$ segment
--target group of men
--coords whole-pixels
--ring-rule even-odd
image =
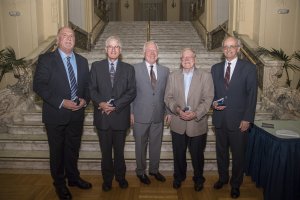
[[[94,106],[94,125],[97,130],[101,152],[101,171],[103,179],[102,190],[107,191],[112,190],[112,180],[116,180],[121,188],[128,188],[128,183],[125,177],[126,167],[124,156],[125,141],[128,129],[132,126],[135,140],[136,174],[141,183],[150,185],[151,181],[147,175],[147,150],[149,145],[149,161],[148,174],[159,181],[163,182],[167,179],[159,172],[159,166],[164,124],[170,125],[174,161],[173,188],[178,189],[186,178],[187,165],[186,158],[187,147],[190,153],[194,171],[193,178],[195,191],[202,191],[205,180],[203,175],[204,157],[208,128],[208,110],[213,109],[213,124],[215,128],[217,159],[219,178],[213,187],[218,190],[230,181],[231,187],[231,197],[236,198],[240,195],[239,188],[243,180],[243,166],[247,135],[250,125],[254,121],[257,84],[255,66],[246,61],[238,59],[237,55],[240,49],[240,41],[233,37],[227,37],[223,42],[223,50],[226,60],[213,66],[210,73],[195,67],[196,54],[192,48],[184,48],[181,52],[181,68],[170,74],[169,69],[158,63],[158,45],[153,41],[146,42],[143,49],[144,61],[133,66],[120,60],[122,45],[119,37],[112,36],[107,39],[105,45],[107,59],[93,62],[90,71],[86,59],[73,51],[75,44],[75,36],[73,30],[68,27],[62,27],[57,34],[57,50],[41,55],[38,61],[33,83],[33,89],[43,100],[43,117],[48,139],[50,155],[50,169],[57,195],[61,199],[72,199],[72,195],[66,185],[66,178],[69,186],[76,186],[82,189],[90,189],[93,185],[81,178],[77,165],[83,128],[85,108],[91,99]],[[232,173],[230,178],[229,171],[229,148],[232,155]]]

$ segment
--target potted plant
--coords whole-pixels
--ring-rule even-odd
[[[24,59],[24,57],[19,59],[16,58],[16,55],[14,49],[10,47],[6,47],[5,49],[1,50],[0,51],[0,83],[5,73],[7,73],[13,71],[14,66],[20,66],[24,67],[24,66],[26,62]]]

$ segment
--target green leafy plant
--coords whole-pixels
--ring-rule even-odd
[[[10,47],[8,47],[0,51],[0,83],[2,79],[4,75],[4,74],[9,72],[12,71],[14,66],[25,66],[23,65],[27,62],[24,59],[24,57],[19,59],[16,58],[16,55],[14,49]]]
[[[293,56],[294,58],[300,62],[300,51],[298,51],[294,53]],[[300,81],[299,79],[296,89],[299,89],[300,87]]]
[[[286,83],[289,87],[291,83],[290,77],[288,71],[288,69],[290,69],[294,71],[300,71],[300,66],[293,64],[291,62],[292,59],[295,58],[297,59],[297,54],[299,59],[299,52],[289,56],[281,49],[278,50],[273,48],[270,50],[266,49],[262,47],[258,47],[260,48],[257,51],[257,56],[264,55],[268,55],[279,60],[284,61],[284,65],[282,66],[286,73],[287,77]],[[281,73],[280,78],[282,75]]]

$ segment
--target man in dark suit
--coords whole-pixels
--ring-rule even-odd
[[[229,157],[229,147],[232,155],[232,174],[230,179],[231,189],[231,198],[238,198],[240,194],[239,188],[243,180],[243,171],[247,139],[247,135],[250,125],[254,121],[257,98],[257,81],[256,66],[244,60],[240,60],[237,55],[241,46],[239,40],[233,37],[224,38],[223,45],[223,52],[227,61],[216,64],[212,67],[211,71],[214,83],[215,95],[213,105],[214,110],[213,115],[213,124],[215,127],[217,160],[218,167],[219,179],[214,185],[215,190],[223,187],[223,185],[228,183],[229,179],[229,170],[228,170],[230,161]]]
[[[150,184],[150,180],[145,172],[147,167],[146,160],[147,148],[149,142],[149,174],[154,177],[159,181],[163,182],[167,179],[159,172],[159,166],[164,124],[164,118],[166,111],[164,100],[164,94],[169,73],[169,69],[157,63],[158,55],[158,45],[153,41],[149,41],[144,44],[144,62],[134,65],[136,78],[137,90],[137,96],[132,104],[131,122],[133,125],[133,134],[135,138],[136,169],[136,173],[141,182],[145,184]],[[167,120],[170,116],[166,115]]]
[[[37,66],[33,82],[33,89],[43,100],[43,107],[42,120],[45,125],[47,133],[50,152],[50,169],[56,191],[60,199],[71,199],[72,195],[66,186],[65,177],[68,179],[68,186],[76,186],[83,189],[90,189],[92,185],[80,178],[77,164],[79,153],[81,138],[83,132],[84,110],[89,100],[88,81],[89,83],[89,71],[87,59],[73,52],[75,42],[75,36],[73,30],[68,27],[63,27],[58,32],[57,39],[58,49],[53,52],[44,54],[39,57]]]
[[[128,183],[125,177],[126,168],[124,156],[124,152],[125,140],[127,131],[130,126],[130,103],[134,100],[136,93],[135,75],[133,66],[125,63],[118,59],[121,52],[122,45],[120,39],[115,36],[111,36],[106,41],[106,45],[105,49],[107,54],[108,59],[106,59],[92,63],[91,71],[90,90],[91,98],[94,104],[94,125],[96,126],[98,133],[102,157],[101,167],[103,179],[102,190],[107,191],[111,190],[113,178],[115,178],[121,188],[128,188]],[[114,153],[113,160],[112,157],[112,148]]]

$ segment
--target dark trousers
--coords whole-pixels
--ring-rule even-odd
[[[74,181],[78,180],[79,176],[79,172],[77,164],[79,155],[79,151],[81,142],[81,138],[83,129],[83,120],[78,122],[71,122],[65,125],[45,124],[48,140],[50,155],[50,167],[51,175],[54,181],[54,186],[61,186],[66,184],[65,177],[70,181]]]
[[[112,185],[111,184],[114,177],[114,175],[116,180],[121,180],[125,178],[126,168],[124,156],[124,150],[126,134],[126,131],[115,131],[110,129],[108,130],[99,130],[98,128],[98,133],[100,146],[102,155],[101,167],[102,175],[104,183]],[[112,158],[112,151],[113,150],[114,155]]]
[[[230,183],[232,187],[239,188],[243,181],[244,166],[245,154],[247,143],[247,136],[248,132],[242,132],[238,129],[234,131],[230,130],[224,126],[221,128],[215,128],[216,142],[217,164],[218,166],[219,180],[223,182],[228,182],[229,178],[229,171],[230,157],[229,150],[231,151],[232,157],[232,175],[230,179]]]
[[[177,181],[184,181],[186,177],[187,166],[186,157],[186,151],[188,147],[191,156],[193,169],[194,169],[194,174],[193,178],[194,182],[200,183],[204,183],[205,179],[203,176],[204,160],[204,152],[206,144],[207,134],[202,135],[194,137],[190,137],[185,134],[179,134],[175,132],[171,131],[174,162],[174,179]]]

